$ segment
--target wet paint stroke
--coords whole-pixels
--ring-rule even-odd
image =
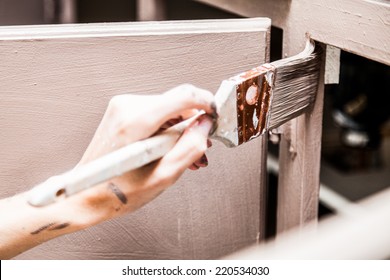
[[[109,182],[108,187],[116,196],[123,204],[127,204],[127,198],[123,192],[122,192],[118,186],[112,183],[110,183]]]

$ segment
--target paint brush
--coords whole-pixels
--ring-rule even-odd
[[[321,62],[322,49],[312,41],[308,40],[305,48],[302,52],[295,56],[262,65],[223,81],[215,96],[219,117],[217,127],[211,138],[219,140],[229,147],[235,147],[259,136],[277,127],[299,115],[313,103],[316,95]]]
[[[217,106],[218,116],[215,130],[211,133],[211,138],[222,142],[229,147],[234,147],[252,140],[301,114],[305,109],[313,103],[316,94],[321,62],[322,50],[309,39],[304,51],[292,57],[265,64],[227,79],[222,82],[215,96]],[[34,206],[44,206],[93,186],[129,171],[141,167],[162,157],[172,149],[184,130],[196,121],[203,111],[193,117],[171,127],[160,134],[128,145],[96,160],[60,175],[51,178],[33,188],[29,193],[29,203]]]

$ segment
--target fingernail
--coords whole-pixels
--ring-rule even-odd
[[[206,156],[207,155],[203,155],[200,160],[201,164],[205,166],[209,165],[208,164],[208,160]]]
[[[198,170],[200,167],[195,164],[192,164],[191,169],[192,170]]]
[[[199,128],[199,130],[205,135],[203,136],[208,136],[210,131],[213,126],[213,122],[209,115],[203,115],[199,118],[198,123],[197,127]]]

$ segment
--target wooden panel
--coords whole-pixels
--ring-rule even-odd
[[[137,0],[137,20],[142,21],[149,21],[166,20],[166,5],[165,0]]]
[[[207,3],[229,11],[235,13],[248,17],[263,16],[271,18],[272,24],[289,32],[295,34],[294,41],[300,41],[302,48],[304,45],[304,36],[306,32],[315,40],[323,43],[332,45],[342,49],[368,58],[385,64],[390,65],[390,2],[385,0],[306,0],[233,0],[198,0],[196,1]],[[291,41],[284,39],[284,47],[287,48]],[[286,51],[284,55],[290,55]]]
[[[261,246],[253,246],[226,257],[230,259],[246,259],[250,260],[259,259],[278,259],[285,260],[289,259],[306,260],[320,259],[325,260],[354,260],[388,260],[390,253],[390,223],[388,223],[390,216],[390,187],[358,203],[346,208],[349,213],[354,213],[354,215],[334,215],[320,222],[316,231],[310,229],[300,230],[292,230],[284,234],[279,238]]]
[[[28,24],[44,24],[44,5],[43,0],[0,0],[0,25],[5,25]]]
[[[77,22],[77,5],[78,0],[60,0],[59,4],[60,8],[60,9],[58,17],[58,22],[61,23],[66,24],[73,23]]]
[[[2,150],[0,160],[0,197],[6,197],[27,189],[53,175],[73,167],[78,161],[92,136],[111,96],[125,92],[143,94],[160,93],[185,81],[215,92],[222,79],[251,68],[265,61],[268,56],[266,52],[269,36],[269,20],[263,19],[242,20],[86,25],[75,25],[20,28],[14,27],[0,28],[0,121]],[[137,212],[83,231],[56,239],[20,255],[20,259],[191,259],[219,257],[262,239],[264,235],[264,213],[265,185],[260,183],[264,177],[263,151],[264,139],[259,139],[238,148],[229,150],[217,142],[209,152],[210,167],[198,172],[187,172],[178,183],[154,201]]]
[[[285,124],[283,128],[283,134],[281,138],[279,156],[280,169],[278,187],[277,226],[277,232],[283,232],[295,226],[303,226],[312,221],[316,221],[318,216],[319,195],[320,177],[319,179],[321,150],[322,120],[324,88],[324,64],[321,71],[317,94],[315,102],[308,112],[301,116]],[[297,49],[297,44],[291,44],[291,48]]]

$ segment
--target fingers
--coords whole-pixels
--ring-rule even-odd
[[[175,123],[170,120],[181,119],[186,119],[194,115],[200,111],[198,110],[203,110],[214,118],[217,115],[215,102],[213,94],[207,90],[201,89],[189,84],[183,84],[172,89],[159,96],[159,102],[155,102],[152,109],[154,113],[153,116],[153,123],[150,124],[150,130],[157,131],[161,126],[166,127]]]
[[[194,162],[196,163],[193,163],[199,167],[207,167],[208,165],[208,160],[206,155],[204,154],[201,158]]]
[[[212,93],[206,90],[198,88],[192,85],[188,84],[184,84],[174,88],[168,91],[161,96],[162,100],[161,99],[160,109],[156,114],[156,118],[161,120],[161,124],[172,118],[178,117],[181,114],[188,115],[182,117],[187,117],[194,114],[194,109],[203,110],[207,113],[214,117],[217,113],[216,112],[216,107],[214,97]]]
[[[207,167],[208,165],[208,160],[206,155],[204,153],[203,156],[199,159],[194,162],[189,168],[191,170],[197,170],[201,167]],[[210,148],[212,145],[212,143],[210,139],[207,139],[207,148]]]
[[[211,129],[213,124],[211,118],[205,115],[200,118],[198,122],[185,132],[181,137],[173,149],[160,160],[156,169],[156,179],[164,188],[174,183],[185,170],[187,168],[194,169],[200,168],[197,166],[193,166],[193,163],[202,157],[207,148],[207,138]],[[202,165],[206,165],[204,161]]]
[[[113,135],[119,134],[128,139],[128,143],[148,137],[158,131],[158,129],[168,121],[180,117],[186,118],[195,114],[200,110],[203,110],[210,115],[214,117],[217,115],[214,97],[210,92],[188,84],[184,84],[176,87],[163,94],[150,96],[134,95],[120,95],[111,99],[107,116],[108,119],[116,119],[116,125],[112,126]]]

